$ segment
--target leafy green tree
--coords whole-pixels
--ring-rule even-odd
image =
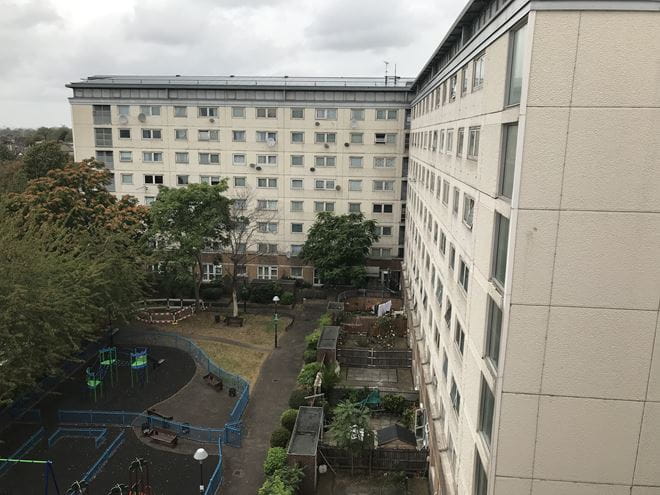
[[[16,158],[16,154],[9,149],[7,145],[3,144],[0,144],[0,163],[1,163],[13,160]]]
[[[366,447],[369,448],[373,447],[373,433],[370,428],[370,424],[369,420],[370,414],[368,409],[357,403],[346,400],[339,403],[333,410],[333,418],[330,431],[338,447],[348,450],[352,452],[356,452]]]
[[[60,144],[55,141],[46,141],[30,146],[26,151],[23,158],[25,172],[27,179],[33,179],[45,176],[50,170],[63,168],[70,160],[68,153],[61,150]]]
[[[301,257],[306,261],[314,265],[318,270],[323,281],[332,284],[361,284],[366,278],[365,262],[371,246],[379,238],[376,232],[376,222],[372,220],[366,220],[362,214],[335,215],[328,212],[322,212],[317,215],[316,221],[310,230],[306,241],[301,252]]]
[[[227,189],[226,180],[217,185],[193,184],[183,188],[162,188],[150,209],[151,235],[160,246],[159,254],[162,261],[172,260],[181,266],[185,266],[193,274],[196,305],[199,305],[203,271],[202,254],[206,246],[213,242],[225,244],[230,226],[230,200],[222,194]]]
[[[18,160],[11,161],[0,162],[0,194],[9,193],[11,192],[16,193],[23,191],[25,189],[27,182],[25,175],[22,161]]]

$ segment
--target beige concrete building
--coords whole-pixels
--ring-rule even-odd
[[[408,306],[413,324],[417,382],[424,398],[431,452],[431,479],[435,493],[473,495],[660,495],[660,196],[660,71],[660,10],[657,1],[470,1],[413,85],[409,190],[404,273]]]
[[[403,221],[405,214],[405,175],[407,168],[407,118],[411,80],[388,78],[344,78],[164,77],[95,76],[67,85],[74,90],[71,104],[76,160],[95,157],[115,173],[112,187],[117,195],[133,195],[146,205],[154,200],[161,186],[177,187],[198,182],[216,183],[226,177],[232,197],[247,198],[267,213],[254,244],[247,247],[266,254],[244,269],[250,278],[277,279],[285,276],[319,282],[311,266],[304,266],[297,256],[318,211],[359,212],[378,221],[380,240],[372,247],[370,275],[381,278],[380,267],[395,279],[403,249]],[[221,273],[223,267],[209,260],[207,279]]]

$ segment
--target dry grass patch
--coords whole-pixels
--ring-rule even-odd
[[[197,341],[197,345],[202,348],[213,361],[220,367],[229,372],[237,374],[248,380],[252,386],[255,382],[259,374],[262,365],[268,355],[267,351],[258,351],[228,344],[218,342],[206,341]]]

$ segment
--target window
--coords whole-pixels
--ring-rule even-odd
[[[350,135],[350,143],[355,144],[363,144],[363,133],[359,133],[351,132]]]
[[[523,64],[524,48],[526,33],[526,26],[525,24],[512,33],[510,40],[509,71],[508,84],[507,104],[510,105],[518,104],[520,102],[523,74]]]
[[[349,191],[362,191],[362,180],[353,179],[349,179],[348,183],[348,187]]]
[[[469,127],[468,145],[467,156],[470,159],[476,160],[478,156],[479,152],[480,131],[480,127]]]
[[[217,130],[198,130],[198,140],[201,141],[218,141],[219,139],[219,131]]]
[[[144,183],[147,184],[163,184],[163,176],[161,175],[145,175],[144,178]]]
[[[246,187],[247,184],[246,177],[234,177],[234,186],[237,187]]]
[[[438,275],[437,280],[435,292],[436,298],[438,305],[442,306],[443,289],[443,285],[441,280],[439,276]]]
[[[291,250],[290,252],[291,256],[299,256],[302,250],[303,246],[302,244],[292,244],[291,246]]]
[[[291,232],[294,233],[303,233],[303,223],[292,223],[291,226]]]
[[[303,277],[303,267],[297,266],[299,267],[294,267],[293,265],[290,269],[290,277],[296,279],[302,279]],[[292,247],[292,252],[293,250],[293,245]]]
[[[468,89],[468,81],[467,66],[464,66],[461,71],[461,96],[465,95],[467,93]]]
[[[444,151],[445,143],[445,131],[441,129],[440,134],[439,151],[442,152]]]
[[[236,265],[235,269],[235,273],[237,277],[247,277],[247,269],[246,265]],[[239,247],[238,252],[245,252],[245,245],[243,245],[243,249],[242,250],[240,249],[241,245],[239,243]]]
[[[187,152],[175,152],[175,163],[188,164],[189,162],[189,153]]]
[[[373,210],[372,208],[373,213],[392,213],[393,211],[393,205],[391,204],[382,204],[374,203],[373,206]]]
[[[375,144],[396,144],[396,136],[398,136],[394,133],[376,133],[375,136]]]
[[[478,451],[475,450],[475,467],[474,494],[477,495],[487,495],[488,491],[488,481],[486,473]]]
[[[315,181],[315,189],[320,190],[328,190],[335,189],[335,182],[334,180],[326,179],[318,179],[316,180]]]
[[[257,278],[264,280],[276,280],[278,275],[278,266],[257,266]]]
[[[148,206],[152,205],[155,201],[156,198],[152,196],[145,196],[144,201],[146,206]]]
[[[455,266],[455,253],[456,253],[454,245],[450,242],[449,254],[448,265],[450,270],[454,270]]]
[[[457,74],[455,74],[450,77],[449,82],[449,101],[451,102],[455,101],[457,94],[456,96],[457,90]]]
[[[233,207],[237,210],[245,210],[247,207],[247,200],[245,199],[234,199],[233,203]],[[241,230],[242,233],[247,227],[246,223],[238,221],[237,223]]]
[[[459,268],[459,283],[467,294],[469,283],[469,268],[465,261],[460,257]]]
[[[142,154],[143,158],[143,162],[162,162],[163,160],[163,153],[161,152],[143,152]]]
[[[290,202],[291,208],[290,206],[290,211],[295,212],[302,212],[304,203],[303,201],[292,201]]]
[[[332,132],[322,133],[317,133],[319,132],[315,133],[315,143],[319,144],[321,143],[332,144],[336,143],[336,133]]]
[[[509,223],[509,219],[496,212],[495,215],[495,225],[494,254],[492,273],[492,278],[502,287],[504,288],[506,271],[506,262],[508,245]]]
[[[217,117],[218,115],[218,107],[198,107],[198,117]]]
[[[175,129],[175,140],[187,140],[187,129]]]
[[[131,129],[125,129],[119,129],[119,138],[122,139],[130,139],[131,137]]]
[[[256,108],[256,117],[259,118],[276,118],[277,116],[277,108],[273,108],[272,107],[268,108]]]
[[[144,114],[146,116],[160,116],[161,112],[161,107],[159,106],[140,106],[140,113]]]
[[[462,156],[463,152],[464,136],[464,128],[459,128],[457,132],[456,157],[457,156]]]
[[[304,119],[304,108],[291,108],[291,119]]]
[[[391,236],[392,234],[392,227],[390,226],[383,226],[377,225],[376,228],[376,234],[379,236]]]
[[[396,163],[396,158],[394,157],[374,157],[374,168],[394,168]]]
[[[95,128],[95,145],[103,147],[113,147],[112,140],[112,128]],[[129,131],[129,138],[130,136],[130,129]]]
[[[132,152],[130,151],[121,151],[119,152],[120,162],[132,162]]]
[[[317,108],[315,112],[315,118],[318,120],[337,120],[337,108]]]
[[[448,205],[449,199],[449,190],[450,188],[449,183],[447,180],[443,180],[442,187],[442,203],[446,206]]]
[[[260,154],[258,155],[257,156],[257,164],[262,165],[277,165],[277,155],[264,155]]]
[[[375,258],[391,257],[391,248],[375,247],[371,248],[371,256]]]
[[[208,264],[206,263],[202,265],[203,270],[202,271],[202,282],[209,282],[218,279],[222,277],[222,265],[214,264]]]
[[[147,140],[158,140],[162,139],[162,134],[161,129],[142,129],[142,139]]]
[[[460,191],[457,187],[453,187],[453,199],[452,210],[454,215],[457,215],[459,210],[460,192]]]
[[[258,200],[257,203],[257,208],[258,210],[262,210],[277,211],[278,209],[278,201],[276,200]]]
[[[124,185],[132,185],[133,183],[133,174],[121,174],[121,184]]]
[[[350,156],[349,159],[349,167],[352,168],[362,168],[363,166],[363,157],[361,156]]]
[[[315,166],[318,167],[335,167],[336,165],[336,157],[334,156],[315,156]]]
[[[123,116],[128,116],[130,113],[130,106],[128,105],[118,105],[117,107],[118,115]]]
[[[460,415],[461,396],[457,386],[454,378],[452,377],[451,383],[451,387],[450,396],[452,406],[457,415]]]
[[[351,120],[359,121],[363,121],[365,118],[365,110],[363,109],[351,109],[351,111],[350,116]]]
[[[256,141],[259,142],[263,142],[267,143],[272,142],[277,142],[277,132],[271,131],[256,131]]]
[[[464,354],[465,338],[465,333],[457,318],[456,318],[455,324],[454,341],[460,354],[462,355]]]
[[[394,181],[385,180],[387,181],[380,180],[377,180],[373,181],[373,191],[393,191],[394,189]]]
[[[174,117],[180,118],[183,117],[187,117],[187,107],[185,106],[174,106]]]
[[[494,396],[484,377],[482,375],[481,384],[481,388],[479,424],[478,429],[483,435],[489,445],[491,442],[492,426],[495,400]]]
[[[187,175],[177,175],[177,185],[188,185],[189,183],[189,176]]]
[[[360,213],[361,211],[361,204],[359,203],[349,203],[348,206],[348,212],[351,213]]]
[[[304,164],[304,155],[291,155],[291,166],[303,166]]]
[[[261,178],[261,177],[257,179],[257,187],[262,188],[277,188],[277,183],[278,179],[276,178]]]
[[[245,107],[232,107],[231,114],[233,119],[234,118],[245,118],[246,114],[245,111]]]
[[[474,91],[479,89],[483,86],[484,80],[485,54],[483,53],[474,59],[473,64],[472,90]]]
[[[303,189],[303,179],[291,179],[291,189]]]
[[[205,184],[214,185],[216,185],[220,184],[221,180],[220,176],[211,176],[204,175],[200,176],[200,183]],[[242,208],[240,207],[245,205],[237,204],[237,202],[239,200],[235,200],[234,204],[238,210]]]
[[[315,201],[314,204],[314,211],[317,212],[334,212],[335,210],[335,203],[333,202],[323,202]]]
[[[277,233],[278,229],[278,226],[277,222],[257,222],[257,228],[258,232],[263,233]]]
[[[219,153],[200,153],[199,152],[198,157],[199,164],[219,164],[220,162],[220,157]]]
[[[394,109],[377,109],[376,112],[376,120],[397,120],[398,116],[398,110]]]
[[[453,129],[447,129],[446,138],[446,150],[447,152],[451,152],[453,147]]]
[[[472,229],[473,225],[474,212],[475,200],[471,197],[464,193],[463,200],[463,222],[468,229]]]
[[[246,165],[246,155],[241,153],[239,154],[233,154],[232,161],[233,165],[238,166],[242,166]]]
[[[259,253],[266,254],[277,254],[278,250],[278,248],[277,244],[267,243],[258,243],[257,246],[257,250]]]
[[[518,123],[503,126],[503,147],[499,189],[499,193],[503,196],[510,199],[512,195],[515,166],[515,161],[518,127]]]
[[[246,140],[246,131],[242,130],[232,130],[232,138],[233,142],[245,142]]]
[[[304,143],[304,132],[298,131],[292,131],[291,134],[291,143]]]
[[[495,368],[497,368],[499,360],[499,354],[502,318],[502,311],[492,298],[489,295],[488,300],[488,306],[486,336],[486,346],[485,353],[486,357],[490,359]]]
[[[448,377],[448,358],[446,353],[443,349],[442,369],[442,373],[445,380],[446,381]]]
[[[93,123],[97,125],[111,124],[111,109],[110,105],[93,105]]]

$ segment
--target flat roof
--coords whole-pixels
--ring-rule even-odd
[[[301,406],[298,411],[298,414],[288,449],[288,454],[315,456],[317,451],[317,447],[323,424],[323,408],[319,407]]]
[[[412,85],[414,78],[397,77],[389,76],[386,84],[385,77],[300,77],[278,76],[194,76],[172,75],[93,75],[79,81],[70,83],[65,86],[72,88],[81,87],[133,87],[137,86],[152,87],[185,87],[208,88],[228,87],[243,88],[280,88],[285,86],[295,88],[318,88],[329,89],[333,88],[374,89],[386,91],[408,91]]]
[[[336,349],[340,328],[339,326],[325,326],[322,331],[321,335],[318,342],[317,349]]]

